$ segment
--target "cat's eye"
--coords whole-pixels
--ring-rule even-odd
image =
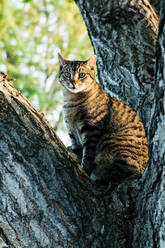
[[[64,75],[66,78],[70,78],[71,76],[72,75],[68,72],[65,72]]]
[[[85,78],[86,74],[84,73],[79,73],[79,78],[81,79]]]

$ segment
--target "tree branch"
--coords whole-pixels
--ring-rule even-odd
[[[88,204],[92,201],[87,197],[92,185],[86,175],[76,163],[73,156],[71,156],[56,135],[54,131],[49,125],[44,116],[35,109],[33,107],[22,94],[12,87],[9,83],[5,75],[1,74],[0,79],[0,183],[1,187],[0,196],[0,227],[8,238],[8,243],[13,247],[58,247],[63,247],[68,242],[76,242],[81,234],[81,224],[78,216],[84,220],[91,210],[88,209]]]

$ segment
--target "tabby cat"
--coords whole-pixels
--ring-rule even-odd
[[[148,157],[148,149],[146,135],[142,122],[136,113],[129,106],[118,100],[109,96],[101,86],[101,85],[96,82],[95,77],[96,56],[94,54],[88,61],[70,61],[65,59],[59,54],[60,69],[59,74],[59,79],[62,86],[64,100],[64,104],[63,108],[64,112],[64,117],[72,145],[70,148],[77,156],[81,158],[81,166],[91,178],[94,181],[102,182],[117,181],[127,177],[135,173],[139,174],[143,173]]]

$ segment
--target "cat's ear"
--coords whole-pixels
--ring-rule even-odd
[[[96,55],[92,55],[88,61],[87,60],[87,65],[92,69],[94,69],[96,66]]]
[[[59,52],[58,54],[58,59],[61,67],[62,66],[67,62],[67,60],[65,59],[64,58]]]

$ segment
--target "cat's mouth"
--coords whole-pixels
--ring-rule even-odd
[[[86,89],[87,87],[87,85],[86,84],[78,85],[80,84],[77,84],[73,85],[65,86],[67,85],[63,86],[69,91],[73,93],[77,93],[82,91]]]

